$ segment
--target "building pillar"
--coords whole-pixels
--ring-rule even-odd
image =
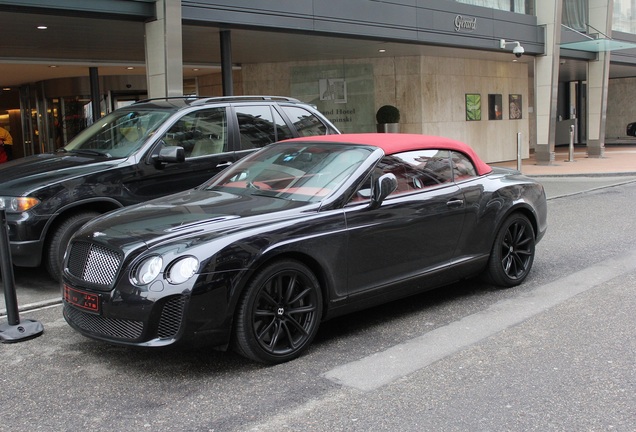
[[[231,51],[231,34],[229,30],[222,30],[220,33],[221,65],[222,75],[222,84],[223,96],[234,96],[233,87],[233,71]]]
[[[181,0],[156,0],[156,19],[145,24],[145,42],[146,70],[148,93],[148,97],[155,98],[183,95],[183,65],[182,42],[182,23]]]
[[[545,55],[535,57],[535,109],[537,136],[535,151],[537,163],[541,165],[549,165],[555,160],[554,150],[556,138],[558,83],[560,60],[561,23],[562,19],[562,1],[546,0],[536,0],[537,20],[539,25],[544,26],[546,31],[545,50]]]
[[[99,85],[99,76],[97,67],[89,67],[90,91],[91,99],[92,117],[92,121],[95,122],[101,117],[101,95]]]
[[[589,157],[599,158],[604,156],[608,85],[609,81],[609,65],[611,52],[599,52],[597,60],[587,62],[587,152]],[[600,32],[599,37],[611,37],[613,8],[613,0],[589,0],[589,26],[588,33]]]

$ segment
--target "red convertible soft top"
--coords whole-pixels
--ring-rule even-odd
[[[382,149],[386,155],[420,149],[440,149],[457,151],[463,153],[472,160],[479,175],[483,175],[492,171],[492,168],[480,159],[471,147],[464,143],[459,141],[444,137],[414,134],[390,133],[362,133],[358,134],[341,134],[314,136],[291,139],[285,142],[303,141],[343,143],[374,146]]]

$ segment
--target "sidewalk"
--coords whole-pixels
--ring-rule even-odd
[[[574,146],[574,162],[568,162],[569,156],[569,146],[559,146],[555,148],[555,160],[549,165],[538,165],[533,152],[528,159],[522,159],[521,172],[529,176],[564,176],[617,175],[636,175],[636,140],[623,144],[606,144],[603,158],[588,158],[585,146]],[[497,166],[517,168],[517,160],[504,162],[492,163],[491,166]]]

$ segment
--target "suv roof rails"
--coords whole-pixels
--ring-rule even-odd
[[[177,100],[197,100],[202,98],[198,96],[189,95],[185,95],[183,96],[174,96],[164,97],[148,98],[136,101],[132,104],[146,103],[147,102],[156,101]]]
[[[253,95],[237,96],[223,96],[217,97],[199,96],[185,95],[183,96],[176,96],[151,98],[135,101],[134,104],[143,103],[161,100],[182,100],[191,101],[191,105],[196,105],[214,102],[250,101],[277,101],[301,103],[301,101],[295,98],[280,96]]]
[[[232,96],[210,97],[198,98],[191,104],[195,105],[207,103],[212,102],[221,102],[244,101],[272,101],[295,102],[300,103],[301,101],[297,99],[289,97],[279,96],[253,95],[246,95],[242,96]]]

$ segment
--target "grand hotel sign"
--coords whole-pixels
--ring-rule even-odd
[[[454,26],[456,32],[473,32],[476,28],[476,17],[468,17],[460,15],[457,15],[454,20]]]

